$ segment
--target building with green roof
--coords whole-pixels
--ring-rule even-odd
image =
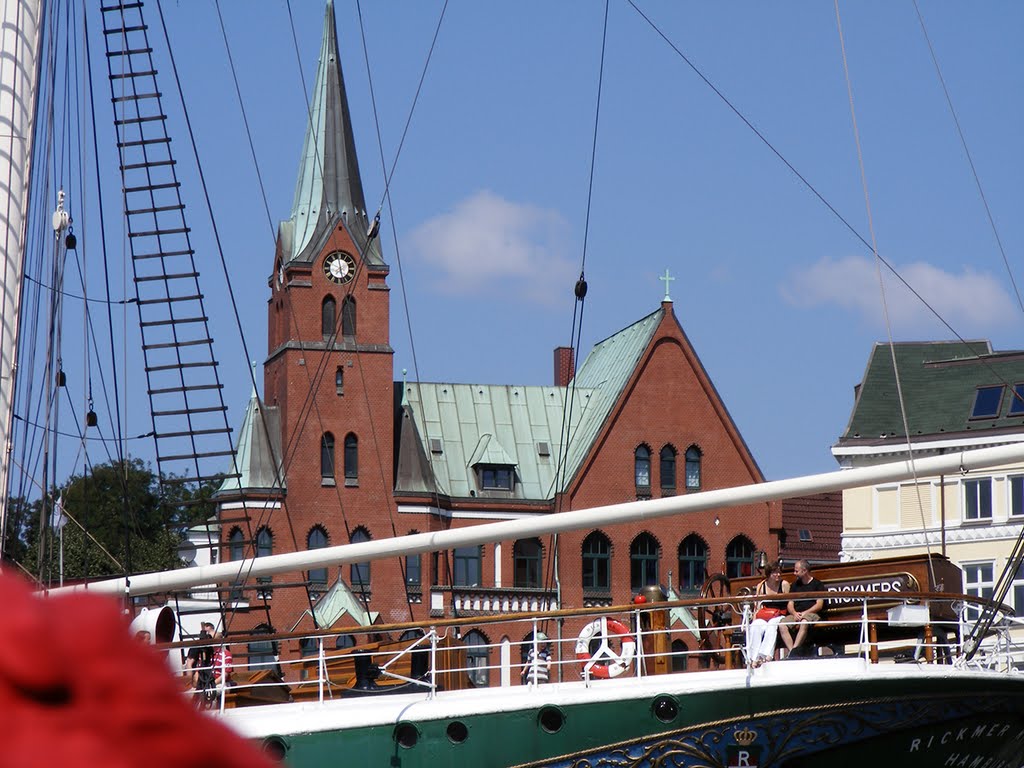
[[[879,343],[873,348],[862,380],[855,389],[855,401],[847,427],[831,451],[843,467],[856,467],[902,459],[964,451],[1024,440],[1024,351],[995,351],[987,340]],[[856,560],[931,552],[944,554],[962,568],[968,593],[989,596],[1024,528],[1024,466],[1013,465],[975,473],[930,477],[843,492],[843,559]],[[1024,616],[1024,573],[1018,573],[1006,601]]]

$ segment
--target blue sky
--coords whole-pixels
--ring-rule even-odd
[[[670,269],[675,312],[768,479],[836,469],[829,448],[842,433],[872,344],[886,338],[872,254],[713,93],[625,0],[611,0],[587,253],[584,349],[656,309],[665,290],[658,277]],[[392,184],[393,215],[384,207],[381,245],[392,270],[392,334],[397,378],[403,368],[427,381],[545,384],[552,380],[551,349],[570,341],[573,285],[582,260],[604,4],[451,0]],[[989,337],[998,348],[1020,348],[1021,314],[911,3],[867,0],[840,6],[878,248],[964,337]],[[263,204],[213,4],[192,1],[163,4],[198,145],[251,353],[261,361],[266,351],[265,310],[277,222],[289,215],[305,120],[304,93],[283,0],[223,0],[221,6],[267,202]],[[833,3],[687,3],[635,0],[638,6],[866,239],[868,228]],[[1024,157],[1020,137],[1024,65],[1019,46],[1024,6],[1013,2],[920,2],[921,10],[1011,267],[1020,268]],[[392,164],[442,3],[363,2],[363,19],[386,163]],[[368,206],[382,199],[383,179],[355,1],[337,0],[339,36]],[[212,254],[204,278],[235,425],[250,392],[238,336],[223,300],[223,278]],[[896,340],[948,338],[950,333],[888,280],[889,312]],[[312,82],[322,27],[321,2],[293,0],[292,10],[306,86]],[[200,249],[209,241],[193,176],[183,175]]]

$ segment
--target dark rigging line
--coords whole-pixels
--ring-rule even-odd
[[[917,0],[913,0],[914,8],[938,79],[944,94],[953,121],[981,199],[990,226],[1020,308],[1024,313],[1024,304],[1004,247],[972,156],[970,151],[956,110],[941,70]]]
[[[856,238],[874,255],[874,250],[869,242],[781,153],[750,121],[703,73],[632,0],[626,0],[653,30],[755,135],[847,229]],[[984,358],[986,350],[979,351],[947,322],[937,310],[911,285],[889,261],[879,253],[876,257],[902,285],[958,340],[965,345],[998,380],[1009,386],[1009,382],[994,369]]]
[[[581,271],[574,288],[575,301],[574,305],[570,346],[573,363],[573,375],[563,398],[563,429],[559,436],[560,442],[555,471],[555,486],[552,490],[557,499],[555,512],[562,512],[565,501],[565,483],[572,429],[571,416],[575,405],[576,383],[579,351],[581,344],[587,285],[585,278],[585,267],[589,235],[589,226],[592,204],[597,145],[603,87],[603,78],[607,44],[607,33],[610,2],[606,0],[603,17],[602,36],[589,173],[584,235],[581,259]],[[555,566],[558,561],[558,537],[556,533],[552,538],[551,556],[552,566],[549,572],[552,579],[558,583],[560,593],[560,579]]]
[[[186,105],[183,91],[160,0],[157,0],[157,10],[160,21],[163,38],[167,45],[168,57],[175,85],[180,102],[200,185],[203,195],[230,304],[247,364],[251,359],[225,257],[219,229],[214,215],[208,187],[199,154],[189,112]],[[254,535],[250,518],[246,514],[246,523],[250,547],[255,555],[256,539]],[[271,446],[271,461],[273,465],[278,489],[282,487],[281,480],[277,471],[277,459]],[[237,453],[232,449],[231,456],[232,469],[235,477],[241,477],[237,464]],[[257,523],[257,534],[264,523],[264,516],[269,516],[270,510],[264,505]],[[246,501],[244,489],[239,481],[239,492],[242,503]],[[229,627],[226,613],[222,617],[225,633]],[[250,366],[250,380],[255,389],[255,375]],[[264,596],[264,608],[267,612],[267,622],[269,625],[269,607]],[[286,516],[294,543],[295,539],[294,531],[290,525],[290,517]],[[261,418],[266,428],[264,409],[260,409]],[[242,566],[240,564],[238,578],[242,577]],[[254,564],[254,557],[250,562],[250,569]]]
[[[272,222],[272,218],[259,165],[256,159],[256,155],[246,111],[243,107],[241,113],[248,145],[253,162],[253,166],[257,176],[258,184],[268,221]],[[219,0],[215,0],[214,4],[226,50],[228,54],[228,62],[236,94],[240,105],[243,102],[234,61],[229,49],[226,30],[221,12]]]
[[[422,392],[420,372],[406,285],[395,216],[390,188],[428,70],[446,13],[448,4],[447,0],[442,7],[414,96],[392,164],[390,172],[388,172],[383,150],[383,144],[363,25],[361,5],[357,0],[357,10],[359,15],[364,54],[370,89],[371,100],[382,172],[386,181],[381,202],[378,206],[377,219],[381,206],[386,202],[388,208],[389,222],[395,254],[402,303],[418,395],[417,402],[421,422],[424,429],[424,439],[429,443],[429,435]],[[438,483],[432,455],[428,461],[430,475],[431,497],[435,505],[439,505]],[[450,575],[452,570],[448,552],[445,552],[445,563]],[[406,397],[407,381],[403,375],[402,388],[402,399]],[[405,563],[401,562],[404,580]]]
[[[437,42],[449,0],[445,0],[424,65],[410,109],[395,155],[390,172],[385,176],[385,188],[378,208],[378,212],[382,206],[384,198],[389,196],[390,185],[399,160],[426,77],[429,65]],[[380,133],[378,124],[378,142],[380,142]],[[374,113],[376,121],[376,107],[374,102]]]

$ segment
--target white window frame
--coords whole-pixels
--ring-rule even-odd
[[[964,594],[991,599],[994,595],[995,579],[995,560],[986,560],[984,561],[967,562],[961,564],[964,576]],[[990,568],[990,574],[985,578],[972,579],[971,569],[982,569],[986,567]],[[976,620],[980,611],[972,605],[968,608],[967,616],[970,621]]]
[[[1012,520],[1024,518],[1024,474],[1012,474],[1006,476],[1006,513],[1008,518]],[[1012,488],[1015,480],[1021,483],[1022,488],[1021,501],[1022,501],[1020,510],[1014,510],[1013,503],[1013,492]]]
[[[962,522],[974,523],[987,521],[991,522],[993,518],[992,481],[991,476],[967,479],[961,481],[962,518]],[[984,514],[980,491],[984,483],[988,484],[989,493],[987,514]],[[972,489],[978,494],[975,498],[975,503],[979,513],[975,516],[971,516],[968,499]]]
[[[1019,566],[1011,587],[1011,593],[1015,616],[1020,617],[1024,616],[1024,564]]]

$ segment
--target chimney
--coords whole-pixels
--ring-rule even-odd
[[[574,363],[573,348],[563,346],[554,348],[554,386],[567,386],[575,374]]]

